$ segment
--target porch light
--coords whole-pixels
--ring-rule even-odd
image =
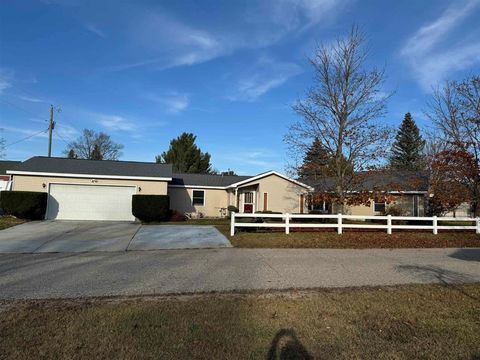
[[[42,188],[46,188],[46,184],[44,183],[42,183]]]

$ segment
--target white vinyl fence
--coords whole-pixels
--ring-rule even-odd
[[[391,234],[394,229],[411,229],[432,230],[433,234],[438,234],[438,230],[475,230],[477,234],[480,234],[480,218],[427,217],[389,216],[367,216],[345,215],[340,214],[334,215],[300,214],[282,214],[240,213],[231,212],[231,226],[230,233],[233,237],[235,233],[235,228],[284,228],[286,234],[290,234],[290,229],[295,228],[336,228],[339,235],[344,231],[342,230],[347,228],[370,229],[383,229],[387,231],[387,234]],[[367,223],[366,220],[381,220],[385,223],[379,224]],[[337,220],[330,223],[320,222],[324,219],[334,219]],[[416,221],[423,222],[431,222],[431,225],[419,224],[415,224]],[[393,222],[408,221],[414,223],[406,224],[398,224]],[[357,223],[345,222],[343,220],[350,220],[357,221]],[[297,222],[297,219],[304,220],[309,220],[309,222]],[[268,219],[273,220],[277,219],[276,222],[266,222]],[[447,222],[450,224],[439,224],[443,222]],[[471,224],[465,226],[465,221]],[[455,221],[462,224],[455,225]],[[318,222],[314,222],[315,219],[321,220]],[[260,218],[263,222],[257,222]]]

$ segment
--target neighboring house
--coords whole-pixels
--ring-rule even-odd
[[[16,161],[0,161],[0,191],[6,190],[10,190],[11,182],[11,175],[7,174],[6,171],[9,170],[13,169],[22,162]]]
[[[401,209],[404,216],[425,216],[428,203],[429,190],[428,175],[426,172],[387,171],[383,172],[368,172],[360,174],[356,185],[356,190],[351,193],[371,192],[372,196],[369,201],[369,205],[358,205],[346,206],[345,211],[346,214],[363,216],[382,215],[387,211],[388,207],[394,205]],[[341,211],[339,205],[326,202],[309,202],[309,210],[312,211],[335,214]],[[334,191],[334,183],[332,178],[325,178],[323,179],[309,181],[308,183],[315,188],[314,193],[328,193]],[[374,193],[387,193],[393,197],[394,201],[389,203],[382,197],[375,199]]]
[[[117,161],[99,161],[61,158],[33,157],[6,172],[13,177],[12,190],[49,192],[46,219],[111,220],[134,220],[131,209],[131,198],[133,194],[147,194],[170,195],[170,209],[185,213],[190,213],[194,216],[219,217],[226,216],[229,204],[238,207],[240,212],[272,211],[279,212],[306,212],[306,203],[307,195],[313,188],[279,173],[272,171],[254,176],[230,176],[199,174],[172,174],[172,165],[143,162]]]

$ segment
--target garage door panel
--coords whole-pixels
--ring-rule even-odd
[[[135,186],[115,186],[93,185],[61,184],[50,184],[47,214],[47,219],[72,220],[108,220],[129,221],[134,220],[131,209],[132,196],[136,191]]]

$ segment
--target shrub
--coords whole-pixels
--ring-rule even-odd
[[[6,215],[12,215],[18,218],[32,220],[41,220],[45,217],[48,194],[44,192],[16,191],[2,191],[0,197],[0,206]]]
[[[172,211],[169,221],[176,222],[186,221],[187,218],[186,217],[184,214],[177,211]]]
[[[144,222],[163,221],[168,220],[170,215],[169,196],[167,195],[132,195],[132,212],[134,216]]]
[[[398,216],[403,216],[405,213],[403,208],[398,205],[394,204],[389,206],[388,206],[385,212],[385,215]]]

